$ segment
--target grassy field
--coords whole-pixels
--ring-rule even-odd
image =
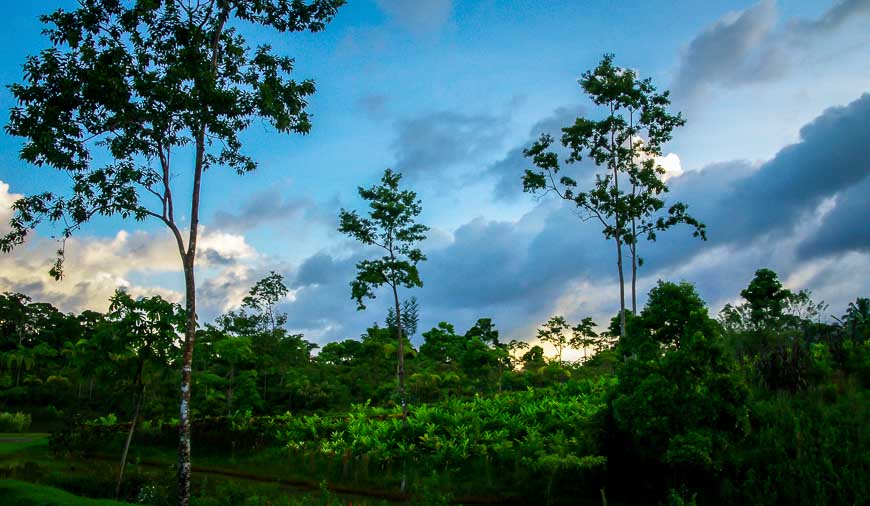
[[[118,452],[110,445],[106,453],[92,454],[84,460],[68,455],[54,455],[48,448],[48,434],[42,433],[0,434],[0,506],[15,505],[108,505],[128,503],[92,498],[106,495],[106,491],[114,489]],[[308,483],[300,477],[277,472],[278,468],[259,469],[266,460],[250,456],[240,459],[212,456],[193,468],[195,472],[193,503],[199,506],[223,506],[232,504],[261,505],[298,505],[345,504],[380,505],[389,503],[380,499],[344,493],[339,485],[333,492],[319,489],[317,482]],[[135,446],[131,452],[122,497],[129,501],[135,499],[150,504],[169,504],[159,498],[169,494],[174,483],[174,452],[170,449]],[[152,484],[144,496],[135,492],[142,483]]]
[[[48,438],[49,434],[45,433],[0,433],[0,455],[6,455],[16,453],[29,448],[44,446],[48,445]]]
[[[92,499],[79,497],[59,489],[47,486],[29,483],[16,480],[0,480],[0,496],[4,505],[15,506],[114,506],[130,504],[104,499]]]

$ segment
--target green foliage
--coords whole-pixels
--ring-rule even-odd
[[[663,504],[665,506],[697,506],[696,497],[697,499],[697,493],[691,493],[684,487],[677,489],[670,489],[667,497]]]
[[[26,413],[18,412],[14,413],[0,412],[0,433],[19,433],[26,432],[29,430],[31,423],[31,415]]]
[[[416,297],[412,297],[402,302],[400,311],[401,313],[403,334],[410,339],[417,333],[417,329],[419,322],[419,307]],[[386,328],[396,329],[396,319],[394,307],[388,307],[388,312],[385,321]]]
[[[720,335],[719,326],[709,316],[705,305],[691,284],[684,282],[678,284],[669,282],[660,281],[650,292],[645,306],[639,315],[627,315],[626,324],[627,330],[626,335],[619,339],[618,352],[625,355],[644,360],[653,360],[661,357],[664,352],[681,348],[683,341],[698,333],[718,341]]]
[[[628,360],[619,373],[619,380],[612,403],[612,411],[616,426],[622,433],[631,451],[650,465],[656,465],[679,473],[695,470],[713,474],[721,472],[730,446],[744,436],[748,429],[747,390],[734,364],[716,338],[697,333],[684,341],[682,348],[669,352],[659,359],[650,361]]]
[[[118,424],[117,416],[113,413],[109,413],[108,415],[100,417],[87,423],[91,425],[104,426],[114,426]]]
[[[665,282],[660,280],[650,292],[645,306],[640,316],[639,326],[649,334],[652,339],[664,348],[679,348],[684,336],[690,336],[697,332],[707,335],[712,335],[718,333],[715,322],[708,317],[706,306],[696,292],[693,285],[687,282],[675,283]]]
[[[596,382],[586,383],[581,394],[553,396],[533,390],[467,400],[452,400],[445,403],[414,407],[404,427],[396,410],[373,409],[366,405],[357,405],[346,419],[333,419],[312,415],[299,418],[290,416],[282,417],[280,423],[285,425],[281,436],[290,448],[314,450],[326,454],[364,455],[381,460],[423,458],[437,465],[447,465],[478,456],[509,463],[518,458],[532,468],[552,471],[555,464],[558,469],[588,467],[603,464],[603,460],[582,458],[597,455],[596,431],[601,429],[599,416],[605,407],[605,393],[613,381],[603,379]]]
[[[741,291],[741,295],[747,302],[749,306],[750,323],[756,327],[769,327],[777,325],[778,321],[782,316],[790,292],[783,288],[776,273],[769,269],[759,269],[747,288]]]
[[[426,258],[416,244],[424,239],[428,227],[414,222],[422,209],[414,191],[398,189],[402,175],[386,168],[380,184],[367,189],[358,188],[360,197],[367,201],[370,209],[369,217],[362,217],[355,211],[341,210],[339,231],[352,237],[365,245],[376,246],[384,250],[385,254],[380,259],[360,261],[357,265],[358,275],[352,283],[352,297],[361,309],[365,308],[363,299],[375,297],[374,288],[387,284],[394,289],[400,286],[408,288],[423,286],[416,265]]]
[[[733,476],[726,488],[728,503],[739,504],[845,505],[866,503],[870,498],[870,488],[866,478],[870,472],[870,441],[866,428],[870,398],[867,390],[851,383],[840,385],[827,384],[796,395],[778,393],[756,399],[751,408],[751,432],[740,448]]]

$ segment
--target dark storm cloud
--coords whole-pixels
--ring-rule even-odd
[[[739,241],[750,239],[764,233],[776,231],[787,231],[802,220],[825,200],[855,185],[870,174],[870,150],[866,149],[870,141],[870,93],[845,106],[828,109],[820,116],[800,130],[801,141],[783,149],[772,159],[746,178],[735,181],[724,197],[719,210],[710,220],[715,226],[716,233],[724,240]]]
[[[666,265],[713,246],[727,244],[746,244],[763,237],[778,241],[793,236],[797,229],[807,226],[821,204],[843,192],[849,192],[870,175],[870,152],[866,148],[870,141],[870,94],[866,94],[844,107],[831,108],[800,130],[801,141],[781,149],[771,160],[755,168],[746,162],[738,161],[716,164],[699,171],[690,172],[670,180],[670,200],[679,200],[689,204],[690,212],[708,225],[709,242],[705,244],[693,239],[687,233],[675,231],[661,237],[669,246],[645,247],[647,259],[654,264]],[[866,227],[856,227],[854,234],[862,238],[870,232]],[[831,214],[836,216],[841,205],[849,205],[850,199],[842,199]]]
[[[212,226],[218,229],[234,231],[245,231],[268,223],[281,222],[288,222],[300,219],[310,221],[331,222],[332,217],[322,212],[314,202],[309,199],[285,196],[278,188],[270,188],[252,195],[236,214],[221,210],[215,213],[212,222]]]
[[[863,178],[860,184],[846,190],[836,197],[836,205],[832,211],[825,216],[818,233],[799,246],[798,251],[800,257],[804,259],[810,259],[833,254],[837,254],[849,251],[870,252],[870,176]]]
[[[708,28],[691,41],[682,59],[674,87],[676,95],[690,96],[704,89],[711,84],[727,84],[746,79],[745,68],[748,62],[754,55],[757,48],[776,23],[776,11],[774,2],[766,0],[733,16],[728,16]]]
[[[346,274],[348,270],[348,265],[355,265],[352,263],[336,261],[333,257],[324,252],[319,252],[314,255],[306,259],[300,266],[294,278],[291,286],[296,287],[304,287],[314,285],[321,285],[326,284],[334,280],[342,274]]]
[[[279,310],[287,312],[288,318],[287,328],[306,333],[308,339],[321,345],[331,341],[353,338],[358,338],[372,323],[379,322],[382,326],[386,315],[390,295],[385,288],[376,292],[377,298],[366,302],[367,310],[358,312],[356,302],[351,299],[350,281],[356,276],[356,263],[363,258],[364,253],[358,251],[348,258],[336,258],[325,252],[320,252],[306,259],[291,277],[288,284],[294,292],[293,300],[281,304]]]
[[[549,117],[537,122],[530,130],[528,140],[522,145],[512,149],[501,159],[487,169],[486,174],[495,178],[494,197],[499,200],[513,201],[523,197],[522,184],[521,178],[527,168],[533,167],[522,151],[531,145],[539,138],[541,134],[548,133],[558,141],[561,137],[561,129],[574,123],[575,119],[583,114],[583,108],[579,106],[558,107]],[[554,147],[561,155],[566,155],[558,142]],[[566,156],[560,156],[563,160]]]
[[[412,179],[427,177],[439,177],[454,164],[473,162],[481,156],[499,147],[506,130],[506,118],[491,114],[468,114],[449,111],[441,111],[401,121],[398,125],[399,134],[392,147],[396,154],[395,168]]]
[[[799,61],[813,50],[817,43],[829,40],[830,36],[847,29],[850,24],[856,27],[856,31],[865,42],[870,42],[865,29],[861,28],[870,12],[870,0],[845,0],[835,3],[817,19],[792,19],[779,28],[776,4],[773,0],[762,0],[757,4],[740,12],[727,15],[706,29],[691,41],[682,57],[673,87],[675,96],[681,99],[693,100],[712,87],[731,86],[781,78],[796,68]]]
[[[44,301],[51,300],[45,282],[41,281],[23,281],[11,279],[4,276],[0,276],[0,286],[4,287],[4,292],[25,294],[35,301]]]

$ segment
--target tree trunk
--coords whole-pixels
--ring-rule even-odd
[[[624,277],[622,255],[622,227],[621,217],[619,211],[619,201],[620,197],[619,192],[618,160],[611,159],[611,169],[613,173],[613,181],[615,193],[614,211],[615,227],[614,237],[617,249],[617,261],[620,295],[620,335],[624,338],[626,333]],[[614,136],[614,132],[611,130],[611,146],[610,150],[612,158],[616,156],[616,149]],[[614,108],[611,102],[610,109],[610,113],[611,119],[614,115]]]
[[[264,369],[263,384],[263,400],[264,404],[267,404],[267,384],[268,374]]]
[[[181,506],[189,506],[191,462],[191,429],[189,415],[189,407],[191,396],[192,374],[192,354],[196,336],[195,281],[192,256],[188,256],[184,262],[186,293],[186,302],[187,318],[182,359],[181,397],[180,406],[179,429],[178,493],[178,501]]]
[[[407,422],[407,408],[405,390],[404,347],[403,342],[400,304],[396,288],[393,284],[393,288],[396,316],[396,323],[398,346],[398,381],[402,410],[402,420],[405,425]]]
[[[234,395],[234,364],[231,364],[228,378],[227,399],[227,414],[230,415],[232,414],[232,403]]]
[[[633,199],[631,209],[631,220],[632,240],[630,244],[630,251],[632,259],[631,303],[632,314],[637,315],[636,292],[637,262],[637,251],[636,212],[634,208],[637,204]],[[634,152],[635,148],[633,140],[633,136],[630,132],[629,137],[630,160],[629,162],[632,172],[634,169]],[[632,198],[634,199],[637,194],[637,185],[632,176]],[[630,108],[630,121],[629,126],[633,132],[634,126],[633,115],[634,111]]]
[[[620,299],[620,336],[624,338],[626,334],[625,301],[625,296],[624,277],[622,257],[622,247],[621,240],[618,235],[615,240],[617,247],[617,263],[619,283]]]
[[[144,362],[141,358],[138,364],[135,384],[134,403],[135,407],[131,423],[122,453],[114,498],[118,500],[119,496],[129,449],[139,415],[143,397],[144,386],[142,382],[142,373]]]
[[[635,241],[631,246],[630,251],[631,251],[632,269],[631,292],[631,302],[632,314],[637,314],[636,284],[637,276],[637,251],[636,253],[637,245]],[[632,218],[632,232],[635,236],[635,220]],[[637,240],[636,235],[633,241]]]
[[[177,228],[173,228],[184,268],[187,318],[182,356],[182,374],[180,390],[181,394],[179,424],[179,450],[177,499],[180,506],[190,506],[191,443],[190,406],[192,382],[192,363],[197,323],[196,302],[195,265],[198,232],[201,186],[205,160],[205,141],[206,129],[204,125],[199,128],[196,137],[195,160],[187,250],[185,251],[181,236]],[[226,19],[227,11],[221,13],[222,19],[217,37],[221,30]]]

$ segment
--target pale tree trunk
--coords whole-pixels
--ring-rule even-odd
[[[396,286],[393,285],[394,300],[396,315],[396,323],[398,346],[398,371],[397,369],[399,391],[402,409],[402,417],[403,423],[407,424],[407,410],[405,386],[404,351],[402,330],[401,313],[400,305]]]
[[[195,131],[195,140],[196,146],[188,245],[185,251],[182,239],[173,221],[170,226],[175,235],[184,265],[187,319],[183,352],[179,428],[179,452],[177,493],[179,506],[190,506],[191,448],[190,405],[192,381],[192,360],[197,328],[196,301],[195,264],[199,219],[201,185],[205,159],[205,147],[206,125],[202,123]],[[216,24],[211,46],[212,55],[211,68],[217,78],[219,42],[230,13],[228,5],[220,1],[220,11],[217,17]],[[169,192],[168,159],[164,166],[164,182],[166,186],[171,216],[171,196]]]
[[[396,316],[396,323],[398,346],[398,381],[402,410],[402,418],[403,426],[407,428],[407,407],[405,385],[404,350],[400,304],[395,283],[392,286],[394,297]],[[406,485],[406,462],[403,457],[402,464],[402,477],[400,489],[403,493]]]
[[[617,248],[617,263],[619,283],[620,299],[620,336],[625,337],[626,333],[625,300],[624,276],[622,258],[622,247],[621,240],[617,234],[615,241]]]
[[[636,315],[637,311],[636,285],[637,277],[637,251],[636,253],[637,244],[633,243],[630,249],[631,253],[632,269],[631,292],[631,303],[632,313]],[[632,219],[632,233],[635,234],[635,226],[634,219]],[[636,241],[636,236],[634,240]]]
[[[632,267],[631,294],[631,306],[632,314],[637,314],[636,290],[637,268],[637,242],[636,219],[634,210],[632,208],[631,219],[632,240],[630,244],[630,248]],[[633,135],[629,134],[630,166],[634,170],[634,150]],[[636,182],[632,182],[632,198],[636,197],[637,191]],[[634,127],[633,114],[634,110],[630,110],[630,122],[629,126],[632,130]],[[633,201],[631,205],[636,205]]]
[[[620,299],[620,333],[621,337],[625,337],[626,331],[624,274],[623,270],[622,247],[621,217],[619,211],[619,189],[618,166],[615,139],[613,130],[611,130],[610,150],[611,156],[611,165],[615,194],[614,210],[615,228],[614,238],[617,250],[617,263],[619,283]],[[610,109],[611,118],[614,114],[614,108],[611,102]]]
[[[190,405],[192,381],[192,362],[197,326],[195,270],[195,261],[198,232],[199,206],[205,147],[204,141],[205,131],[204,126],[198,133],[196,144],[196,162],[192,198],[188,246],[185,252],[180,239],[180,235],[176,235],[182,255],[184,266],[187,318],[182,356],[182,374],[180,390],[181,394],[179,424],[178,500],[180,506],[189,506],[190,497],[191,447]]]
[[[140,412],[142,402],[144,395],[144,385],[142,382],[142,374],[144,361],[140,359],[137,368],[134,398],[134,412],[131,423],[122,453],[115,492],[115,501],[119,498],[128,452]]]
[[[195,340],[196,325],[195,292],[195,281],[192,261],[185,261],[186,301],[187,319],[182,359],[182,374],[180,390],[181,395],[179,425],[178,495],[178,501],[181,506],[189,506],[191,460],[191,432],[189,407],[191,397],[192,375],[192,356]]]

